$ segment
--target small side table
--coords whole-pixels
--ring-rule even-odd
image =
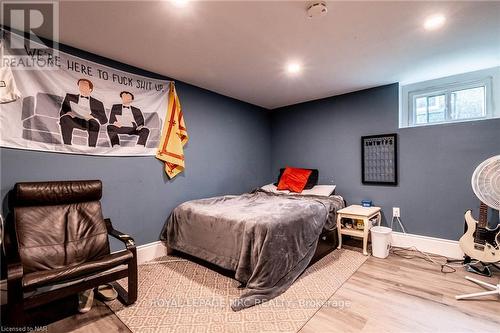
[[[363,240],[363,254],[368,255],[367,247],[368,243],[369,230],[372,226],[371,220],[375,218],[377,219],[377,225],[380,225],[381,221],[381,207],[365,207],[358,205],[352,205],[345,208],[341,209],[337,211],[337,229],[339,238],[339,242],[338,249],[340,249],[342,245],[342,235],[347,235],[362,238]],[[343,228],[341,222],[342,218],[346,218],[358,220],[363,220],[364,225],[364,229],[362,230],[346,228]]]

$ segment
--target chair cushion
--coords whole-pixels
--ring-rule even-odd
[[[20,256],[25,274],[37,271],[56,269],[69,265],[76,265],[100,259],[110,253],[106,226],[102,214],[100,201],[91,201],[78,203],[46,206],[14,207],[14,215]]]
[[[23,280],[23,286],[26,290],[30,290],[50,284],[65,282],[74,279],[99,271],[101,271],[115,267],[129,261],[133,256],[131,252],[127,250],[116,252],[117,253],[110,254],[98,260],[86,262],[79,265],[72,265],[50,270],[38,271],[24,275]]]

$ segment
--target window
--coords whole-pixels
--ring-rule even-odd
[[[447,78],[428,81],[420,83],[403,86],[401,90],[402,103],[400,113],[400,127],[408,127],[486,119],[500,116],[494,112],[492,84],[500,68],[494,68],[492,72],[481,71],[459,75]]]

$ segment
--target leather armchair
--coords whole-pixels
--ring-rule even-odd
[[[72,181],[17,183],[9,195],[10,213],[7,220],[5,234],[5,247],[7,263],[7,285],[8,317],[10,324],[19,325],[24,324],[24,310],[123,278],[128,276],[128,293],[120,285],[114,284],[119,296],[119,300],[126,305],[133,304],[137,298],[137,260],[135,243],[131,237],[114,229],[110,220],[103,218],[101,208],[102,184],[98,179],[89,181]],[[121,240],[127,249],[118,252],[110,253],[108,235]]]

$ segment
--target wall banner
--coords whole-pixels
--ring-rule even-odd
[[[44,47],[32,48],[33,41],[28,42],[16,34],[6,32],[1,41],[0,94],[0,146],[5,147],[32,150],[80,154],[122,156],[155,155],[160,141],[162,126],[166,117],[169,95],[170,81],[162,81],[122,71],[76,57],[60,51]],[[23,46],[15,48],[10,45]]]

